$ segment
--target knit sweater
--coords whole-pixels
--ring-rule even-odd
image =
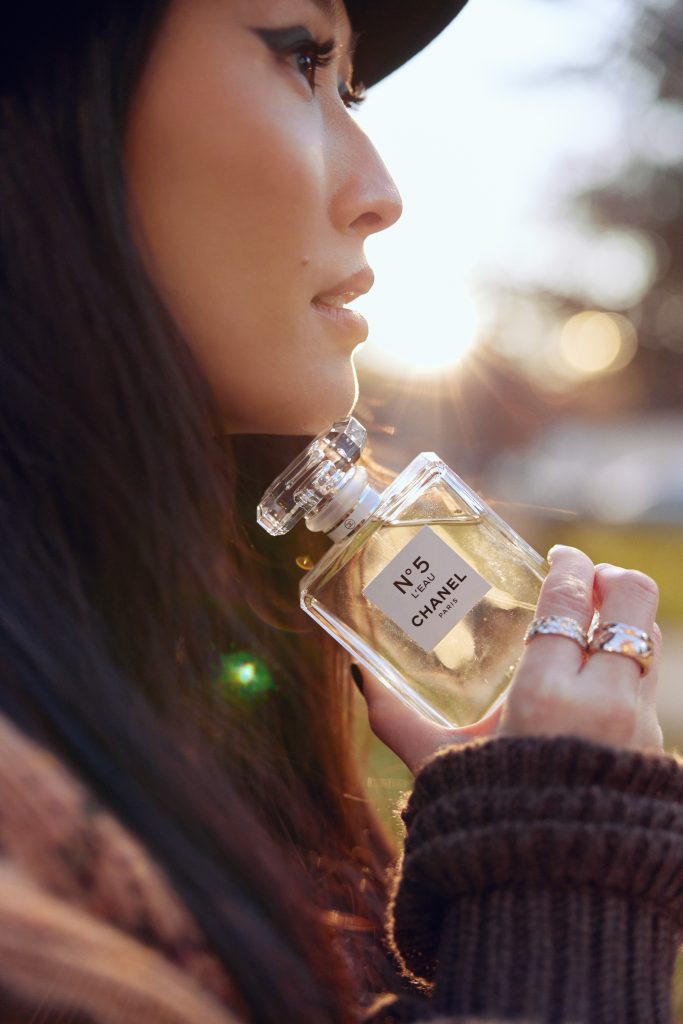
[[[415,997],[382,998],[368,1018],[374,1024],[527,1021],[531,1024],[659,1024],[670,1020],[670,990],[673,962],[683,919],[683,773],[675,758],[614,750],[572,738],[518,740],[501,738],[439,753],[420,773],[404,812],[407,837],[390,910],[389,935],[404,969],[416,980]],[[13,1024],[237,1024],[250,1018],[234,987],[152,857],[92,796],[67,767],[0,716],[0,1023]]]
[[[441,1019],[512,1020],[581,1024],[662,1024],[669,1021],[673,965],[683,926],[683,771],[675,758],[622,751],[568,737],[557,739],[500,739],[438,754],[421,772],[403,815],[408,833],[391,909],[391,937],[406,970],[426,987],[425,1010]],[[414,1000],[377,1013],[375,1022],[414,1021],[422,1012]]]

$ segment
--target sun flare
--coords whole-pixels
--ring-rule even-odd
[[[451,287],[448,292],[424,299],[415,298],[414,305],[401,307],[389,318],[385,310],[381,321],[382,333],[373,334],[371,309],[367,314],[370,321],[370,339],[360,357],[359,363],[396,376],[432,375],[455,365],[473,348],[477,341],[479,320],[478,312],[472,295],[464,288]]]

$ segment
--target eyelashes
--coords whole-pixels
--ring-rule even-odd
[[[334,42],[330,40],[323,43],[319,43],[311,37],[294,42],[289,51],[289,56],[293,58],[298,69],[309,84],[311,91],[315,91],[317,73],[330,65],[335,48]]]
[[[344,104],[348,108],[357,108],[366,100],[366,91],[365,86],[361,83],[354,85],[346,82],[340,89],[340,96]]]
[[[314,94],[318,74],[330,65],[337,48],[333,39],[318,42],[304,26],[294,26],[289,28],[277,29],[255,29],[258,35],[275,55],[284,60],[289,61],[294,68],[305,80]],[[345,106],[349,108],[358,106],[365,98],[365,88],[361,85],[355,86],[349,83],[339,83],[339,94]]]

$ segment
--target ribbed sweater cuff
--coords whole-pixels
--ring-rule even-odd
[[[683,771],[675,758],[622,751],[570,737],[495,740],[445,751],[422,768],[403,816],[409,831],[391,910],[391,935],[398,954],[408,971],[433,987],[433,1009],[454,1014],[527,1015],[535,1021],[637,1022],[641,1024],[669,1021],[670,975],[683,921]]]

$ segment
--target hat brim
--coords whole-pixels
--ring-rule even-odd
[[[354,60],[354,80],[369,87],[377,83],[413,57],[445,29],[465,5],[466,0],[346,0],[346,6],[353,29],[358,36]]]

